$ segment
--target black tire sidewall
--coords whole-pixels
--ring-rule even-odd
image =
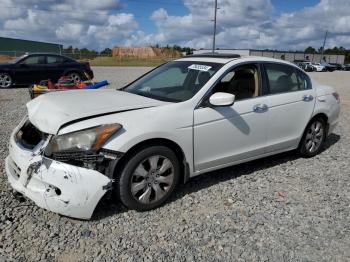
[[[306,158],[315,156],[315,155],[319,154],[323,147],[325,139],[326,139],[326,122],[321,118],[316,118],[311,121],[310,121],[305,130],[303,135],[299,149],[301,155]],[[318,149],[314,152],[309,152],[306,148],[306,136],[309,129],[312,124],[317,121],[322,123],[322,124],[324,135],[323,133],[323,138],[321,144]]]
[[[121,172],[119,176],[117,176],[116,183],[117,194],[119,199],[122,203],[124,205],[130,209],[133,209],[139,211],[145,211],[153,209],[159,206],[167,200],[174,190],[178,182],[180,174],[180,166],[179,161],[175,154],[172,150],[167,147],[163,146],[149,146],[151,147],[144,148],[138,151],[136,154],[126,161]],[[137,201],[133,196],[131,192],[131,181],[132,175],[137,166],[144,160],[153,155],[159,155],[163,156],[167,158],[172,162],[174,169],[174,182],[170,190],[166,193],[164,197],[158,201],[150,204],[143,204]]]

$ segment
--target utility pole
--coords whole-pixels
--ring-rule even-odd
[[[321,53],[320,63],[321,63],[323,58],[325,45],[328,33],[328,29],[325,34],[324,40]]]
[[[213,36],[212,51],[213,55],[215,51],[215,43],[216,31],[217,15],[217,0],[215,0],[214,18],[213,22],[214,20]]]

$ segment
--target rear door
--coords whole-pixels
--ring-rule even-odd
[[[312,88],[310,78],[302,71],[297,68],[285,64],[273,63],[264,63],[265,74],[268,90],[268,104],[269,110],[268,119],[267,142],[267,152],[280,151],[296,148],[307,124],[308,124],[314,109],[315,99],[315,90]]]
[[[60,56],[52,55],[47,55],[46,58],[47,63],[46,68],[47,78],[52,80],[53,82],[57,82],[57,81],[63,74],[65,69],[64,62],[64,58]]]

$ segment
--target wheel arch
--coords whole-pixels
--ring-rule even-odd
[[[187,161],[186,162],[186,157],[184,152],[180,146],[175,142],[169,139],[163,138],[151,138],[153,139],[148,139],[140,142],[132,146],[118,161],[115,167],[114,172],[114,176],[117,176],[122,170],[126,162],[136,153],[144,148],[157,145],[158,146],[163,146],[167,147],[173,151],[177,157],[182,171],[180,175],[180,179],[183,183],[187,182],[190,176],[189,165]]]
[[[320,118],[324,120],[326,124],[326,135],[328,132],[329,125],[328,121],[328,117],[325,113],[321,112],[320,112],[316,114],[310,119],[305,127],[301,137],[300,138],[298,145],[298,148],[300,148],[302,140],[303,137],[307,129],[307,128],[312,121],[318,118]]]
[[[75,68],[68,68],[70,69],[66,69],[63,73],[64,76],[66,76],[71,73],[76,73],[80,74],[81,77],[83,77],[83,73],[82,70]]]
[[[309,122],[308,124],[312,121],[317,118],[320,118],[324,120],[326,125],[326,134],[328,134],[329,124],[329,120],[328,122],[329,117],[324,113],[322,112],[318,112],[320,113],[315,114]]]
[[[14,72],[12,70],[4,69],[0,69],[0,73],[5,73],[10,75],[12,79],[13,77],[14,79]]]
[[[322,118],[326,123],[327,125],[328,123],[328,117],[325,113],[321,112],[320,112],[316,114],[310,119],[309,123],[313,120],[317,118]]]

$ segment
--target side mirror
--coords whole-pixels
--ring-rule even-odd
[[[222,92],[219,92],[212,94],[209,99],[209,103],[214,106],[229,106],[233,105],[233,104],[235,100],[235,95],[228,93]]]

